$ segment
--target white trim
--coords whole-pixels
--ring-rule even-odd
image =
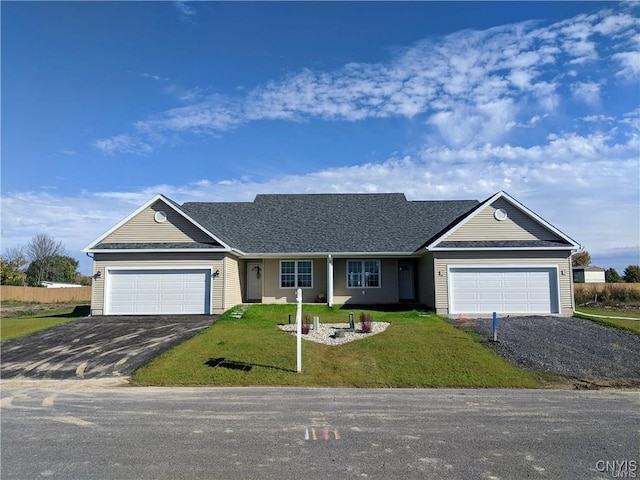
[[[99,237],[82,249],[83,252],[88,253],[95,253],[101,250],[94,250],[93,247],[97,245],[103,240],[143,211],[158,201],[162,201],[166,205],[179,214],[226,249],[230,250],[232,248],[221,240],[214,234],[208,230],[187,214],[175,206],[175,202],[161,194],[157,194],[152,198]],[[114,250],[118,252],[123,250]],[[170,250],[173,251],[180,251],[178,250]]]
[[[167,217],[166,212],[162,211],[156,211],[154,215],[154,221],[157,223],[164,223],[167,219]]]
[[[278,280],[278,285],[279,289],[284,290],[299,289],[313,289],[314,281],[314,263],[313,259],[281,259],[279,263]],[[298,262],[309,262],[311,266],[311,286],[298,286]],[[293,262],[295,267],[293,275],[294,273],[295,286],[291,287],[282,287],[282,262]]]
[[[449,314],[470,313],[468,312],[459,312],[451,310],[454,304],[451,277],[451,269],[503,269],[547,269],[555,270],[555,276],[556,282],[555,290],[556,290],[557,312],[551,312],[551,314],[559,314],[562,309],[562,302],[560,284],[560,269],[558,264],[505,264],[496,263],[492,264],[447,264],[447,275],[446,279],[447,289],[447,309]],[[535,312],[513,312],[516,313],[537,313]],[[537,312],[540,313],[548,313],[546,312]]]
[[[570,245],[554,247],[438,247],[430,248],[429,251],[524,251],[545,251],[560,250],[558,251],[575,250]]]
[[[501,198],[507,201],[527,215],[532,219],[561,238],[570,243],[565,249],[576,250],[580,248],[580,245],[568,236],[559,230],[509,195],[505,191],[500,191],[480,204],[473,212],[453,227],[445,232],[435,240],[424,248],[428,250],[433,250],[440,243],[467,223],[482,211],[497,200]],[[546,250],[557,249],[556,247],[537,247],[537,249]],[[518,248],[528,250],[528,248]],[[451,249],[454,250],[463,250],[461,249]]]
[[[364,252],[333,252],[288,252],[266,253],[246,253],[242,252],[242,255],[252,258],[273,258],[286,259],[325,258],[330,254],[334,259],[339,258],[372,258],[376,259],[382,257],[388,258],[399,257],[407,257],[407,258],[419,256],[422,252]]]
[[[382,288],[382,265],[380,260],[376,258],[365,258],[359,259],[347,258],[345,264],[345,285],[347,290],[377,289]],[[364,261],[373,261],[377,262],[378,268],[378,286],[368,286],[364,285],[365,281],[364,275],[365,273]],[[357,262],[361,263],[362,267],[362,278],[363,286],[349,286],[349,261]]]
[[[209,253],[214,252],[218,253],[231,252],[231,249],[225,248],[163,248],[133,249],[129,248],[127,249],[92,249],[87,253],[159,253],[169,253],[178,252],[182,253],[189,252],[207,252]]]
[[[149,266],[133,266],[130,265],[122,267],[113,267],[109,266],[105,267],[104,280],[103,303],[103,315],[111,315],[109,310],[110,306],[108,301],[110,297],[111,289],[111,272],[132,271],[149,270],[147,271],[168,270],[204,270],[210,272],[211,281],[209,283],[209,314],[213,314],[213,281],[214,277],[213,274],[214,270],[211,265],[200,266],[196,265],[179,266],[177,265],[163,266],[159,265]]]
[[[333,258],[330,253],[327,258],[327,298],[326,298],[328,306],[331,307],[333,306],[334,286],[334,273]]]

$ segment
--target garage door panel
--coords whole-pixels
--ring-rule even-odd
[[[530,296],[528,292],[518,291],[505,291],[503,295],[504,300],[507,301],[524,301],[528,300]]]
[[[199,314],[210,313],[211,306],[210,301],[211,280],[210,269],[185,269],[181,270],[115,270],[108,273],[110,292],[105,300],[107,314]]]
[[[526,288],[527,286],[527,281],[525,280],[517,280],[509,279],[504,281],[502,285],[506,288],[515,289]]]
[[[164,293],[160,296],[161,298],[159,299],[163,302],[175,302],[180,303],[182,302],[184,298],[183,294],[179,293]]]
[[[449,277],[450,313],[489,313],[493,312],[504,313],[555,313],[559,312],[557,293],[557,275],[555,267],[451,267]]]
[[[501,300],[503,297],[502,292],[497,290],[493,290],[495,291],[479,291],[476,296],[477,296],[478,300],[482,301],[493,300]]]

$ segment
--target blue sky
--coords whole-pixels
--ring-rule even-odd
[[[1,2],[2,30],[2,250],[27,243],[33,235],[44,232],[63,242],[87,274],[91,263],[79,250],[158,192],[178,201],[251,201],[257,193],[404,192],[409,199],[484,199],[503,189],[587,248],[595,264],[622,271],[626,265],[639,263],[640,249],[640,39],[637,3],[587,2],[326,2]]]

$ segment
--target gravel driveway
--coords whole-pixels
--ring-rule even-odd
[[[518,366],[580,378],[640,378],[640,336],[635,334],[600,325],[585,319],[547,316],[498,318],[498,343],[488,342],[495,350]],[[493,338],[491,318],[465,320],[451,319],[452,323],[462,328],[470,328],[489,339]]]

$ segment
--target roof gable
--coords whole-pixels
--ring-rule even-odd
[[[227,245],[193,219],[176,203],[161,195],[157,195],[150,200],[82,250],[88,252],[104,250],[148,250],[208,248],[213,249],[229,249]]]
[[[491,249],[499,249],[512,248],[517,249],[528,248],[553,249],[557,248],[570,249],[575,249],[580,246],[573,240],[506,193],[501,191],[481,203],[477,208],[441,234],[426,247],[431,250],[459,248],[466,249],[474,248]]]

